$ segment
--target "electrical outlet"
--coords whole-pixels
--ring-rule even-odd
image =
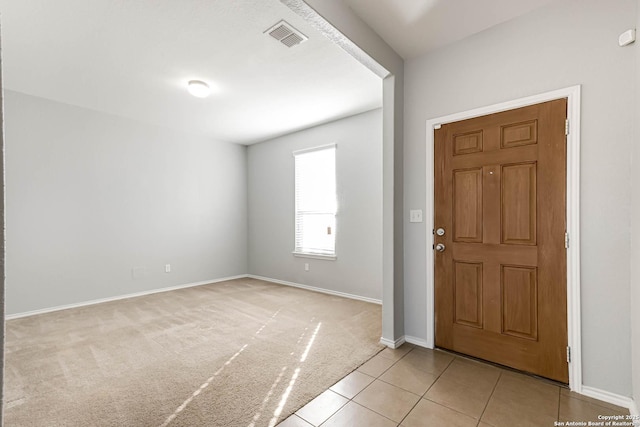
[[[304,266],[305,271],[309,271],[310,267],[309,269],[309,263],[305,263]]]
[[[165,273],[170,273],[171,271],[171,266],[170,264],[166,264],[165,267]]]

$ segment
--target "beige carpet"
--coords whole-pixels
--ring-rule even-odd
[[[379,351],[381,308],[377,305],[302,290],[251,279],[236,280],[8,321],[6,325],[5,426],[267,426],[276,424]]]

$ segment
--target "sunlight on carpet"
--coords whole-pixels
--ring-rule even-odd
[[[5,412],[5,424],[15,426],[177,426],[213,426],[272,427],[380,351],[381,306],[293,288],[253,279],[239,279],[230,281],[7,321]]]

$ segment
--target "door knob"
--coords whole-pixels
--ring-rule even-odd
[[[441,243],[440,243],[436,245],[435,249],[440,252],[444,252],[445,250],[445,245]]]

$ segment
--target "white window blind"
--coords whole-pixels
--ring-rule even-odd
[[[301,254],[327,256],[335,256],[336,214],[337,209],[336,192],[336,144],[312,149],[294,152],[295,164],[295,248],[294,253]]]

